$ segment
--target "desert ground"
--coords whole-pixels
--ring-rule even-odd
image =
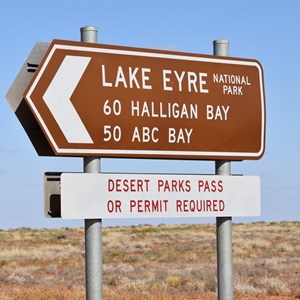
[[[156,300],[184,300],[199,299],[208,300],[217,299],[216,246],[215,225],[169,225],[161,224],[157,226],[146,225],[103,228],[103,298],[111,300],[135,300],[139,299]],[[82,228],[38,229],[21,228],[8,230],[0,230],[0,300],[17,299],[23,300],[46,299],[85,299],[85,267],[84,232]],[[246,224],[233,224],[233,259],[234,281],[234,298],[240,300],[277,300],[300,299],[300,222],[258,222]]]

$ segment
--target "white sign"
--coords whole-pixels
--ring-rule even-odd
[[[82,219],[105,218],[113,219],[124,218],[150,218],[195,217],[240,216],[260,216],[260,178],[256,176],[230,176],[176,175],[131,174],[63,173],[61,177],[61,214],[64,219]]]

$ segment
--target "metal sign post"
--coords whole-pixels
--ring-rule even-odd
[[[86,300],[98,300],[102,299],[102,230],[102,219],[85,219],[85,248],[86,270]],[[100,159],[96,157],[83,157],[84,167],[84,173],[100,173]],[[98,29],[95,27],[87,26],[81,28],[81,41],[84,42],[97,43],[97,33]]]
[[[218,283],[218,300],[233,300],[233,278],[232,255],[232,217],[228,216],[229,217],[217,217],[216,220],[217,249],[217,261]],[[214,55],[223,56],[229,56],[229,41],[225,40],[214,40]],[[220,175],[227,176],[231,174],[231,161],[215,161],[215,171],[216,175]]]

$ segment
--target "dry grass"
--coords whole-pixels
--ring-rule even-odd
[[[123,299],[168,300],[174,299],[179,300],[198,299],[211,300],[217,298],[215,225],[191,225],[169,226],[163,224],[159,226],[139,226],[104,228],[103,233],[103,263],[104,299],[117,300]],[[0,231],[0,300],[13,299],[85,299],[84,274],[84,229],[49,229],[35,230],[24,228],[15,230]],[[252,300],[256,299],[267,300],[284,300],[300,298],[300,222],[265,223],[261,222],[250,224],[233,224],[234,276],[234,289],[235,299]]]

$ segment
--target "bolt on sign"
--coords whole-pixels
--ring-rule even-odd
[[[28,104],[52,148],[55,155],[62,156],[139,157],[189,159],[228,159],[233,160],[260,159],[264,153],[265,141],[265,101],[262,66],[257,60],[193,54],[76,42],[53,40],[26,90],[24,96]]]

